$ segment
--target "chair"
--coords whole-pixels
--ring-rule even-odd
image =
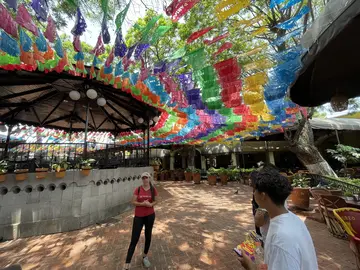
[[[344,229],[341,224],[334,215],[333,210],[336,209],[347,207],[347,205],[346,201],[342,198],[337,196],[332,195],[328,195],[322,194],[324,195],[319,195],[320,197],[319,203],[320,205],[320,210],[323,217],[330,233],[335,237],[342,239],[347,239],[347,235]]]
[[[354,253],[356,258],[357,268],[360,269],[360,210],[355,208],[346,208],[348,207],[344,208],[334,209],[333,212],[336,218],[339,220],[350,237],[350,248]]]
[[[322,213],[321,206],[319,200],[321,199],[320,196],[321,195],[331,195],[331,193],[327,190],[323,188],[318,188],[314,187],[316,188],[311,188],[310,191],[311,194],[318,204],[318,208],[319,212],[321,215],[321,220],[324,224],[325,222],[325,221],[324,217]]]

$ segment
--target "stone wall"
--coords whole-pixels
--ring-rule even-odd
[[[89,176],[83,176],[80,171],[67,171],[65,178],[57,179],[54,173],[48,173],[46,179],[37,180],[35,173],[29,173],[26,181],[15,181],[15,174],[8,174],[6,180],[0,184],[0,239],[8,240],[23,237],[76,230],[107,219],[129,209],[133,190],[141,184],[140,174],[146,171],[153,174],[153,167],[141,167],[137,168],[123,168],[99,170],[92,170]]]

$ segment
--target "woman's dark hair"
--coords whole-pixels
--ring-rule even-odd
[[[151,182],[150,183],[150,188],[152,200],[154,203],[155,199],[155,193],[154,188]]]
[[[276,205],[283,205],[285,201],[288,197],[292,191],[292,187],[290,183],[287,178],[280,174],[278,169],[269,166],[265,166],[265,167],[258,171],[254,176],[254,186],[257,191],[266,193],[270,198]]]

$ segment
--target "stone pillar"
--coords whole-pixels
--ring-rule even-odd
[[[238,162],[237,155],[236,153],[235,153],[231,153],[231,157],[232,163],[233,166],[238,167],[238,163],[237,160]]]
[[[195,155],[196,155],[195,151],[196,151],[194,147],[193,146],[190,150],[189,148],[188,155],[188,168],[193,169],[195,168]]]
[[[186,169],[186,156],[183,155],[182,158],[182,168],[185,169]]]
[[[170,155],[170,170],[174,170],[175,161],[175,157],[173,152],[171,152]]]
[[[201,156],[201,169],[202,171],[206,171],[206,157],[205,156]]]
[[[275,163],[274,152],[267,152],[267,162],[270,164],[275,165]]]

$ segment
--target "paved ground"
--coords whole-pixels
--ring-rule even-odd
[[[244,233],[253,227],[250,202],[251,194],[250,187],[240,186],[239,195],[234,195],[235,183],[226,187],[211,187],[204,184],[196,186],[184,183],[163,183],[158,186],[162,202],[156,209],[157,213],[150,256],[153,265],[152,269],[242,269],[231,249],[244,239]],[[123,264],[130,238],[130,230],[132,222],[132,212],[128,212],[104,224],[94,226],[78,231],[59,234],[21,239],[0,244],[0,268],[10,264],[19,263],[26,269],[122,269]],[[318,256],[320,270],[344,269],[348,270],[356,269],[354,256],[350,250],[348,242],[334,238],[329,234],[325,225],[305,218],[305,222],[309,229],[313,238]],[[134,256],[132,269],[142,269],[140,258],[144,240],[142,236]]]

